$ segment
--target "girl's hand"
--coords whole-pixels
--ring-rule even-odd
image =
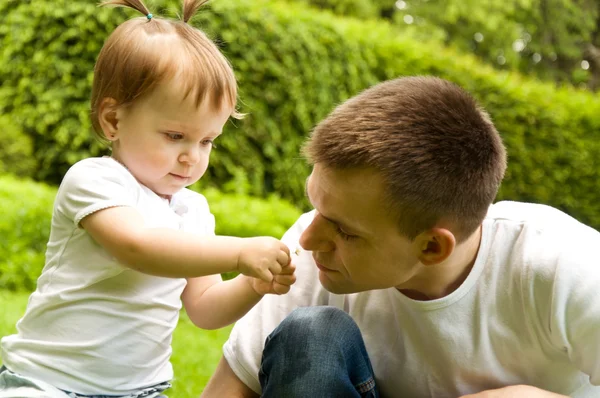
[[[261,296],[268,294],[273,294],[280,295],[288,293],[292,284],[296,282],[295,269],[296,269],[294,264],[290,263],[282,268],[282,272],[275,276],[271,282],[266,282],[260,279],[254,278],[247,278],[250,285],[257,294]]]
[[[244,238],[243,243],[238,255],[237,264],[237,269],[240,273],[254,278],[258,278],[267,283],[271,283],[276,275],[282,273],[282,268],[288,266],[291,260],[289,249],[281,241],[271,237],[254,237],[252,238]]]

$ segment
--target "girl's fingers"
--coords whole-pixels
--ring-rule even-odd
[[[282,269],[279,275],[291,275],[295,273],[296,267],[293,263],[290,263],[289,265],[282,267]]]
[[[291,287],[292,286],[279,284],[278,283],[274,283],[273,288],[274,293],[280,295],[288,293]]]
[[[277,256],[277,262],[283,267],[287,266],[290,262],[291,259],[289,253],[285,251],[281,250],[280,250]]]
[[[296,280],[295,274],[294,276],[293,274],[287,275],[280,274],[275,276],[274,280],[274,284],[279,284],[288,286],[293,284]]]

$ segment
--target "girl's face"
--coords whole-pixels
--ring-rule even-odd
[[[182,100],[181,88],[176,84],[165,83],[158,86],[152,93],[137,101],[132,106],[101,114],[101,122],[108,139],[112,141],[113,157],[127,167],[137,180],[160,196],[169,198],[175,193],[199,180],[207,169],[213,141],[221,134],[224,125],[231,113],[232,108],[224,105],[218,110],[213,110],[208,96],[197,108],[193,94]]]

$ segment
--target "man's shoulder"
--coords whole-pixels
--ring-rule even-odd
[[[582,248],[596,247],[600,246],[600,233],[565,213],[559,210],[549,206],[538,204],[514,202],[499,202],[491,207],[486,220],[492,224],[492,248],[497,258],[507,258],[510,264],[519,265],[512,270],[517,274],[521,274],[538,281],[544,281],[550,285],[557,277],[557,273],[567,270],[571,272],[578,272],[582,275],[599,272],[594,265],[596,261],[591,251]]]
[[[486,219],[495,222],[509,224],[526,227],[547,233],[562,235],[566,236],[578,231],[584,234],[597,232],[568,214],[551,206],[540,204],[509,201],[503,201],[490,206]]]

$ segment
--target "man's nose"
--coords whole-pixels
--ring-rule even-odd
[[[301,246],[304,250],[316,252],[324,252],[331,251],[335,248],[335,244],[333,240],[335,236],[335,229],[332,224],[317,212],[314,217],[310,225],[305,229],[300,237],[299,242]]]

